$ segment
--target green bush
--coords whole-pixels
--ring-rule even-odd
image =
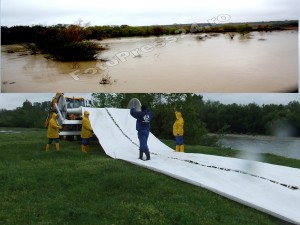
[[[243,36],[251,32],[252,30],[252,26],[248,24],[244,24],[242,25],[238,25],[237,28],[237,32],[242,36]]]
[[[84,41],[80,42],[73,42],[65,44],[59,47],[54,52],[54,56],[57,60],[62,61],[86,61],[95,59],[95,57],[98,51],[101,50],[100,46],[93,42],[89,41]]]
[[[96,55],[102,48],[94,42],[90,41],[85,41],[86,29],[77,25],[72,25],[67,27],[59,27],[55,26],[50,28],[45,31],[39,33],[39,36],[36,41],[36,44],[43,53],[49,54],[53,56],[56,60],[63,61],[83,61],[94,60]]]

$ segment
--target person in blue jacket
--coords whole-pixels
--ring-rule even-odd
[[[142,111],[136,111],[133,107],[130,111],[131,116],[133,116],[136,120],[137,118],[136,125],[136,129],[138,132],[138,138],[140,143],[139,154],[139,159],[143,160],[143,153],[145,153],[147,158],[146,159],[146,160],[150,160],[150,154],[149,149],[147,143],[150,130],[150,121],[151,121],[153,117],[153,113],[150,108],[149,109],[146,105],[142,105],[141,110]]]

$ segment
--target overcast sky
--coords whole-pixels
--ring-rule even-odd
[[[119,0],[101,2],[98,0],[32,0],[1,0],[1,20],[2,26],[25,25],[42,24],[40,25],[66,24],[75,23],[80,19],[93,25],[120,25],[124,24],[131,25],[146,25],[163,24],[186,23],[203,23],[216,21],[216,23],[229,22],[245,22],[260,21],[283,20],[294,20],[299,18],[299,0],[219,0],[197,1],[193,0],[173,1],[151,0],[152,1],[130,0],[123,1]]]
[[[201,94],[205,101],[211,100],[212,101],[218,101],[224,104],[233,104],[231,103],[244,104],[255,103],[259,105],[268,104],[283,104],[285,105],[292,101],[300,101],[300,94],[280,94],[282,93],[276,94],[237,94],[219,94],[215,93],[213,94]],[[12,93],[2,93],[0,96],[0,109],[14,109],[21,106],[26,99],[33,103],[36,102],[51,101],[55,94],[53,93],[38,93],[32,94],[16,93],[10,94]],[[65,93],[65,96],[73,97],[83,97],[87,99],[91,99],[91,93]]]

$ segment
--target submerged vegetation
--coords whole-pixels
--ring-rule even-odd
[[[64,61],[80,61],[95,60],[98,52],[103,49],[96,42],[90,41],[86,39],[86,28],[79,24],[75,25],[66,26],[60,25],[49,27],[37,26],[29,27],[19,26],[6,29],[2,31],[4,39],[3,38],[2,44],[9,43],[18,43],[22,45],[30,54],[36,54],[40,52],[46,54],[50,54],[55,60]]]
[[[38,33],[37,37],[34,41],[38,47],[44,53],[51,54],[56,60],[63,61],[83,61],[96,59],[97,52],[102,49],[99,45],[94,42],[86,40],[85,35],[85,28],[79,25],[71,25],[71,26],[46,29]]]
[[[1,44],[25,44],[34,55],[40,52],[52,55],[56,60],[65,61],[71,61],[92,60],[96,59],[96,56],[103,48],[92,40],[101,40],[107,38],[143,36],[141,37],[149,36],[174,35],[184,33],[200,34],[203,33],[229,33],[230,38],[233,39],[235,33],[239,33],[242,37],[253,31],[264,31],[281,30],[292,27],[298,27],[298,21],[285,21],[271,22],[251,23],[243,24],[239,23],[217,24],[181,24],[154,26],[130,26],[126,25],[116,26],[90,26],[79,21],[78,24],[73,25],[59,24],[52,26],[44,26],[40,25],[26,26],[1,27]]]

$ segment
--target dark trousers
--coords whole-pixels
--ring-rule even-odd
[[[57,138],[48,138],[48,144],[52,144],[53,141],[55,141],[55,143],[59,143],[59,140],[61,139]]]
[[[138,137],[140,146],[139,151],[140,149],[140,157],[138,158],[142,159],[142,155],[144,151],[146,155],[148,160],[150,159],[150,155],[149,150],[147,143],[149,135],[149,131],[145,130],[139,130],[138,133]]]
[[[82,138],[82,145],[86,145],[84,146],[89,145],[89,138]]]
[[[140,150],[146,153],[147,152],[149,151],[147,143],[149,134],[149,131],[145,130],[139,130],[138,133],[138,137],[140,144],[139,142],[140,146]]]

